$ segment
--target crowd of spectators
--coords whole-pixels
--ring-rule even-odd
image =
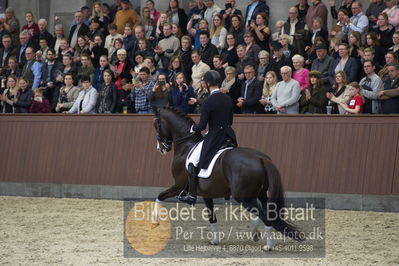
[[[97,2],[90,7],[85,6],[74,13],[74,19],[69,28],[64,28],[58,20],[53,30],[48,29],[46,18],[35,19],[32,12],[25,12],[25,22],[19,23],[12,7],[7,8],[5,18],[0,20],[0,73],[1,77],[0,100],[0,113],[132,113],[147,114],[152,112],[152,107],[174,106],[187,113],[199,113],[204,100],[210,94],[201,78],[210,69],[216,70],[221,76],[220,90],[231,97],[235,113],[256,114],[315,114],[332,113],[336,114],[379,113],[388,114],[399,113],[399,8],[396,0],[370,0],[369,6],[363,6],[359,1],[347,0],[339,1],[329,0],[327,5],[319,0],[298,0],[298,4],[289,8],[286,20],[277,20],[274,33],[269,24],[269,7],[266,0],[250,0],[244,10],[236,8],[236,0],[225,0],[225,6],[219,6],[212,0],[198,0],[189,3],[190,10],[181,9],[177,0],[168,0],[168,10],[156,10],[153,0],[148,0],[139,15],[128,0],[115,0],[113,5]],[[332,25],[326,24],[329,12],[333,19]]]

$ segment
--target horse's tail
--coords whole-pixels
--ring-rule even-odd
[[[268,201],[267,208],[264,212],[269,212],[269,219],[274,229],[283,234],[298,241],[304,240],[303,237],[294,225],[286,221],[285,217],[281,217],[281,209],[285,207],[285,200],[283,186],[281,180],[281,176],[276,166],[272,162],[271,160],[265,158],[261,160],[265,170],[265,177],[268,184]]]

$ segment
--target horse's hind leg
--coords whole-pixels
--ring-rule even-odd
[[[211,241],[210,240],[210,244],[214,245],[218,245],[220,242],[220,233],[218,230],[217,225],[217,221],[216,216],[214,210],[214,203],[212,198],[203,198],[204,201],[208,210],[208,215],[211,229],[213,237]]]
[[[260,206],[256,198],[242,199],[238,199],[236,198],[237,201],[243,205],[245,209],[252,213],[254,213],[258,215],[258,219],[257,219],[253,222],[256,223],[260,225],[260,221],[264,223],[265,225],[266,241],[266,245],[262,248],[265,250],[270,250],[273,248],[274,244],[274,240],[272,236],[272,229],[271,224],[268,220],[263,208]],[[255,236],[258,235],[255,231],[254,238],[255,241]]]

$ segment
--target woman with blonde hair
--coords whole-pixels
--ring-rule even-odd
[[[10,76],[6,79],[3,79],[1,83],[1,88],[2,92],[0,95],[0,113],[14,113],[15,111],[13,101],[14,97],[15,99],[19,90],[18,82],[18,78],[14,76]]]
[[[222,16],[220,14],[216,14],[213,18],[213,22],[211,26],[210,35],[212,45],[213,44],[218,48],[219,52],[224,48],[225,48],[226,44],[227,29],[224,27],[223,20]]]
[[[265,78],[262,95],[261,99],[259,101],[264,107],[264,112],[261,113],[272,114],[276,114],[277,112],[271,102],[271,97],[272,95],[275,91],[277,82],[278,82],[276,74],[274,71],[270,71],[266,73]]]
[[[333,107],[332,108],[332,113],[335,114],[345,114],[345,110],[341,108],[343,107],[337,106],[341,103],[348,104],[350,100],[352,97],[347,86],[348,82],[347,74],[343,71],[338,71],[335,75],[335,80],[332,91],[326,93],[326,96],[329,100],[328,105]]]
[[[90,21],[96,17],[98,17],[100,24],[101,31],[104,32],[107,30],[107,27],[110,22],[110,18],[103,12],[103,4],[99,1],[93,3],[92,14],[92,15],[89,20],[91,20]]]

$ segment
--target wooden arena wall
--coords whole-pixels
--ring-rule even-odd
[[[170,169],[172,153],[163,156],[156,151],[155,132],[153,128],[153,116],[148,115],[0,115],[0,182],[103,185],[163,187],[173,183]],[[247,116],[237,115],[234,124],[240,146],[254,147],[271,156],[281,172],[286,191],[297,192],[364,194],[385,195],[399,195],[399,116],[330,116],[324,115],[288,116],[271,116],[261,115]]]

